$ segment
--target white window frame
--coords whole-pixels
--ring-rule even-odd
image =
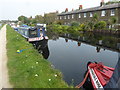
[[[84,18],[88,17],[87,16],[87,13],[84,13]]]
[[[90,13],[90,17],[93,17],[93,13],[91,11]]]
[[[62,18],[62,16],[60,16],[60,21]]]
[[[64,16],[64,19],[66,19],[66,16]]]
[[[79,13],[78,17],[81,18],[81,14]]]
[[[115,16],[115,9],[111,9],[111,16]]]
[[[105,16],[106,15],[106,11],[104,10],[101,11],[101,16]]]
[[[70,19],[70,15],[68,15],[68,19]]]
[[[72,14],[72,20],[74,18],[74,14]]]

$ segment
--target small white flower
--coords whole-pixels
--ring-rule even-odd
[[[56,77],[57,77],[57,74],[53,75]]]
[[[51,81],[51,79],[48,80]]]
[[[33,67],[34,66],[30,67],[33,68]]]
[[[36,77],[38,77],[38,74],[35,74]]]
[[[27,54],[26,57],[28,57]]]
[[[38,64],[38,62],[35,63]]]

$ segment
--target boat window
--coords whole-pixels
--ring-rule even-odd
[[[31,31],[31,35],[36,35],[37,34],[36,30],[32,30],[34,31]]]
[[[26,31],[25,30],[25,35],[28,36],[28,32]]]

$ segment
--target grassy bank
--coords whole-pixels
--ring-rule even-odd
[[[14,88],[66,88],[69,86],[61,79],[62,75],[58,70],[52,69],[51,65],[47,60],[43,59],[42,55],[39,54],[38,51],[33,48],[32,44],[28,43],[23,37],[16,32],[9,26],[7,26],[7,46],[8,64],[9,71],[10,83],[12,84]],[[28,48],[32,48],[33,49],[29,49],[20,53],[16,53],[17,50],[26,49]]]

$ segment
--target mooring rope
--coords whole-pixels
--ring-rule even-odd
[[[78,85],[74,88],[81,88],[84,84],[89,74],[89,69],[85,76],[84,80]]]

